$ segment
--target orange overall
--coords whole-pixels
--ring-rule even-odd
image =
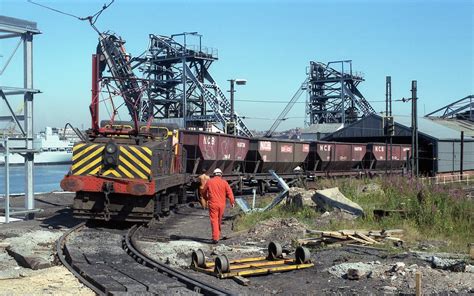
[[[212,238],[214,241],[218,241],[220,237],[220,233],[222,220],[224,212],[226,205],[226,197],[228,198],[232,206],[234,205],[234,198],[233,193],[228,183],[219,176],[216,176],[211,179],[207,181],[203,191],[204,192],[204,196],[208,201],[209,214],[212,230]]]

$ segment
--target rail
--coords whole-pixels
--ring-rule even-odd
[[[100,288],[96,286],[93,282],[89,281],[78,272],[73,267],[68,261],[66,256],[65,245],[67,237],[74,232],[79,230],[85,226],[85,222],[83,222],[70,229],[60,237],[61,238],[57,241],[56,248],[57,255],[62,264],[83,284],[93,291],[98,295],[106,295]]]
[[[420,178],[422,184],[429,185],[449,184],[456,183],[466,183],[466,185],[472,184],[473,182],[471,175],[467,174],[455,174],[453,175],[441,175],[433,177],[428,177]]]
[[[123,249],[139,263],[145,266],[162,273],[170,277],[175,279],[184,284],[190,289],[205,295],[233,295],[229,291],[207,284],[180,271],[172,268],[163,263],[154,260],[143,253],[136,245],[133,238],[134,233],[138,230],[138,226],[134,225],[126,234],[123,241]]]
[[[230,292],[207,284],[165,264],[154,260],[147,256],[138,248],[134,242],[133,236],[139,227],[134,224],[123,236],[121,248],[125,251],[123,254],[125,256],[129,255],[130,262],[135,262],[149,268],[151,272],[155,271],[161,274],[160,277],[168,277],[182,283],[186,288],[205,295],[232,295]],[[67,239],[72,233],[80,231],[86,226],[85,221],[72,228],[62,235],[56,244],[56,249],[59,260],[78,280],[98,295],[105,295],[119,291],[112,290],[102,281],[95,278],[97,271],[90,274],[87,269],[83,269],[82,264],[74,261],[71,253],[67,246]],[[106,274],[107,269],[105,269],[103,274],[98,270],[101,276]],[[155,276],[154,279],[159,284],[159,278]],[[153,294],[159,291],[149,290]],[[150,279],[145,277],[144,280]],[[124,275],[127,276],[126,272]]]

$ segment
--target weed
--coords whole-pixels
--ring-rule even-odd
[[[421,243],[428,241],[439,241],[444,243],[434,247],[440,251],[466,251],[467,245],[474,239],[474,201],[466,196],[460,185],[424,185],[416,179],[397,176],[386,176],[374,179],[356,179],[352,178],[319,180],[316,184],[316,189],[334,187],[339,187],[340,191],[348,198],[357,203],[365,210],[366,216],[352,220],[338,220],[322,225],[315,225],[315,221],[321,214],[312,207],[295,208],[281,205],[267,212],[257,213],[241,216],[235,221],[236,231],[250,228],[260,221],[266,220],[273,217],[282,218],[294,217],[309,228],[317,227],[321,230],[360,229],[388,229],[399,228],[405,230],[404,239],[408,246],[415,248]],[[404,210],[407,215],[394,214],[381,218],[374,217],[373,209],[396,210]],[[376,190],[362,192],[361,188],[370,184],[375,186]]]

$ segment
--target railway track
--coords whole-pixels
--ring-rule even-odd
[[[233,293],[214,286],[210,285],[192,277],[185,272],[171,267],[161,262],[157,262],[144,254],[136,245],[134,235],[140,226],[135,226],[122,230],[88,227],[85,223],[81,223],[64,234],[58,241],[56,246],[59,259],[65,267],[69,269],[82,283],[99,295],[139,294],[144,295],[161,295],[165,294],[184,295],[230,295]]]

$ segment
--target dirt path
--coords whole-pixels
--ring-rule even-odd
[[[28,277],[13,279],[0,280],[0,295],[42,295],[46,294],[59,295],[80,295],[84,296],[95,295],[92,291],[83,285],[63,266],[56,266],[51,268],[34,271]]]

